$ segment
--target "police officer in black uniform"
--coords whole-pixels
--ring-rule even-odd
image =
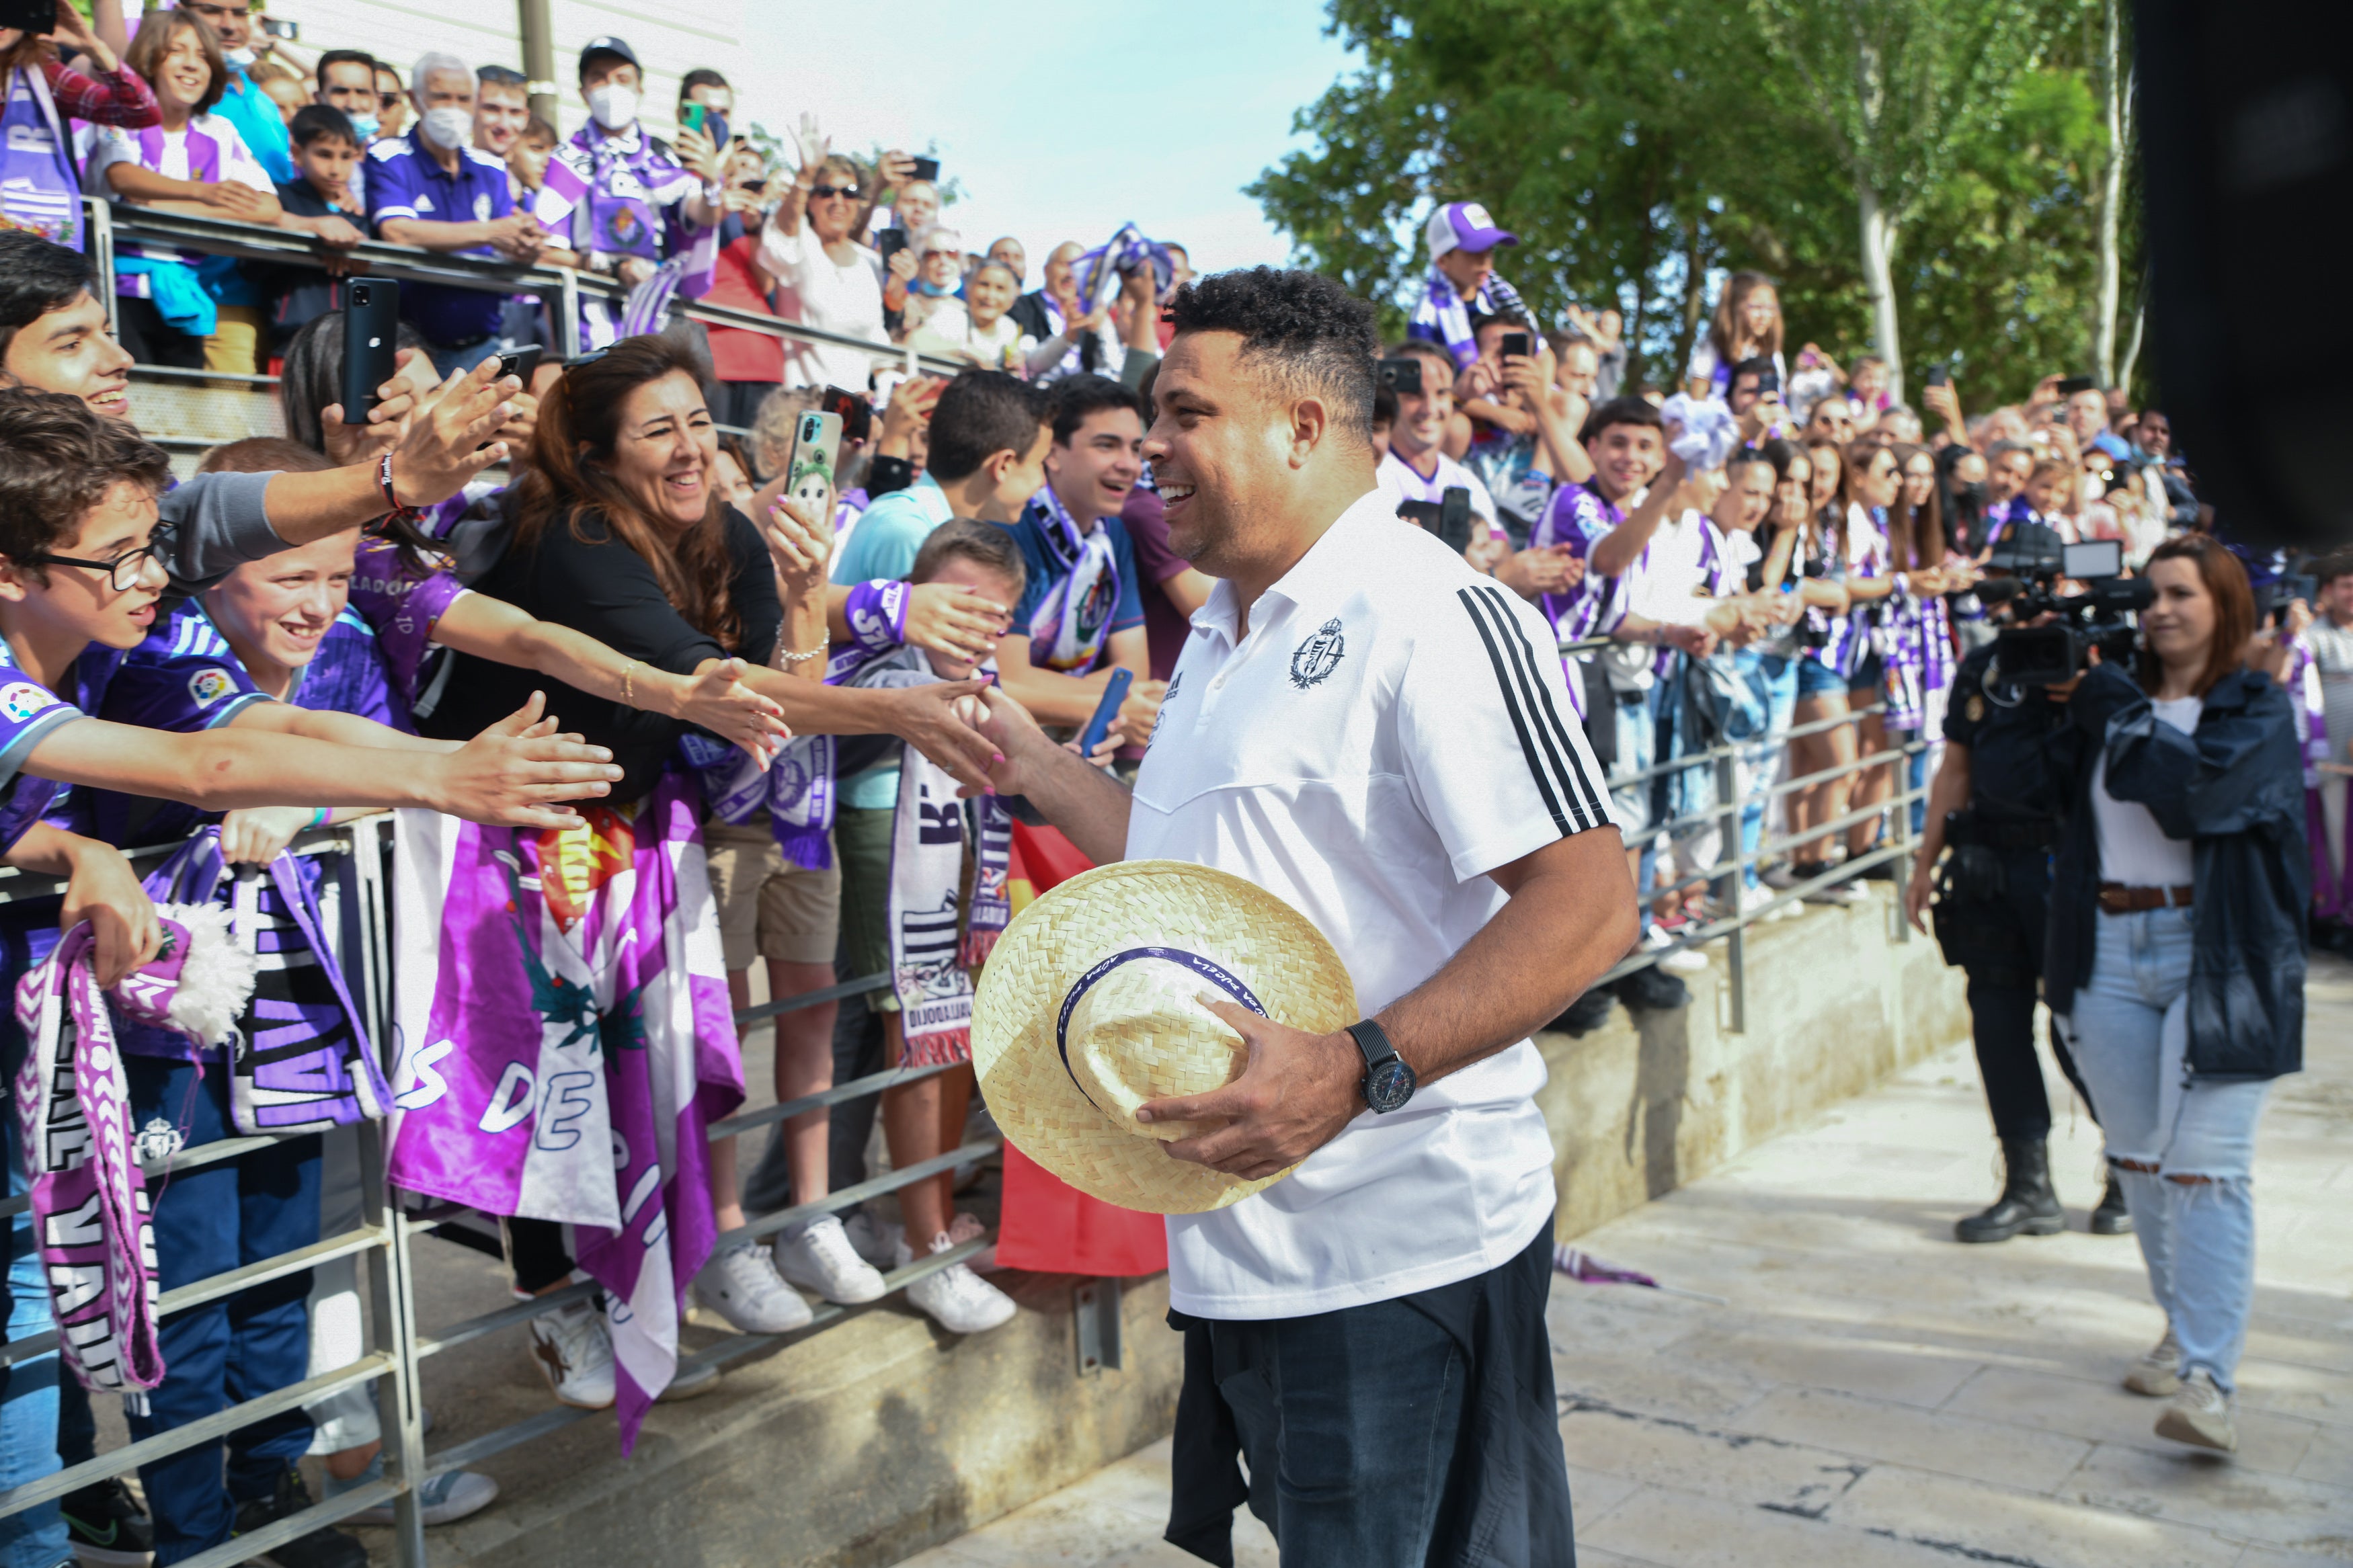
[[[1934,931],[1947,963],[1965,968],[1976,1055],[2005,1165],[2004,1189],[1992,1206],[1956,1222],[1961,1242],[1997,1242],[2019,1234],[2051,1235],[2064,1230],[2064,1215],[2051,1180],[2046,1145],[2052,1120],[2033,1038],[2059,797],[2045,755],[2045,741],[2065,721],[2065,697],[2050,688],[2007,686],[1991,677],[1996,647],[1990,643],[1968,653],[1957,672],[1944,724],[1946,749],[1929,794],[1924,835],[1907,888],[1907,913],[1917,928],[1935,884]],[[2112,1178],[2089,1226],[2095,1234],[2125,1234],[2132,1227],[2120,1190]],[[2052,1045],[2063,1073],[2091,1105],[2066,1045],[2054,1032]],[[1939,877],[1936,861],[1950,849]]]

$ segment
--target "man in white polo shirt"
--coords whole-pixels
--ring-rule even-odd
[[[1134,794],[1052,744],[997,693],[985,728],[1003,754],[995,784],[1027,796],[1097,861],[1167,857],[1224,868],[1282,896],[1329,936],[1350,971],[1366,1021],[1323,1037],[1219,1007],[1250,1047],[1247,1069],[1223,1090],[1142,1108],[1149,1120],[1205,1119],[1217,1129],[1168,1145],[1169,1154],[1251,1178],[1304,1161],[1289,1179],[1223,1210],[1169,1217],[1172,1321],[1187,1333],[1170,1540],[1215,1561],[1244,1497],[1278,1536],[1286,1568],[1470,1561],[1537,1567],[1572,1560],[1568,1503],[1544,1321],[1555,1199],[1549,1139],[1533,1100],[1545,1070],[1529,1037],[1630,947],[1637,921],[1620,840],[1542,616],[1420,531],[1398,527],[1368,444],[1376,344],[1370,309],[1320,276],[1263,268],[1208,278],[1177,293],[1145,451],[1166,506],[1172,548],[1219,582],[1180,657]]]

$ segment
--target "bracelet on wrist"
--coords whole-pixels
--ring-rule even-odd
[[[803,663],[824,655],[828,649],[829,644],[820,644],[817,647],[804,651],[780,650],[779,657],[781,663],[787,668]]]

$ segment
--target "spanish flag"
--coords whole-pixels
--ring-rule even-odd
[[[1040,1272],[1122,1277],[1156,1273],[1166,1268],[1166,1227],[1162,1216],[1118,1208],[1077,1191],[1030,1161],[1008,1142],[1004,1148],[1004,1187],[997,1256],[1002,1266]],[[1057,828],[1013,824],[1009,875],[1011,908],[1016,916],[1039,895],[1092,865]]]

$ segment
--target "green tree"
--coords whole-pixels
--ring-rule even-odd
[[[1966,145],[1998,128],[2018,82],[2036,68],[2054,29],[2055,7],[2046,0],[1751,0],[1763,34],[1802,87],[1804,101],[1851,183],[1859,235],[1859,267],[1873,315],[1874,342],[1900,395],[1903,365],[1894,261],[1901,233],[1953,172]]]

